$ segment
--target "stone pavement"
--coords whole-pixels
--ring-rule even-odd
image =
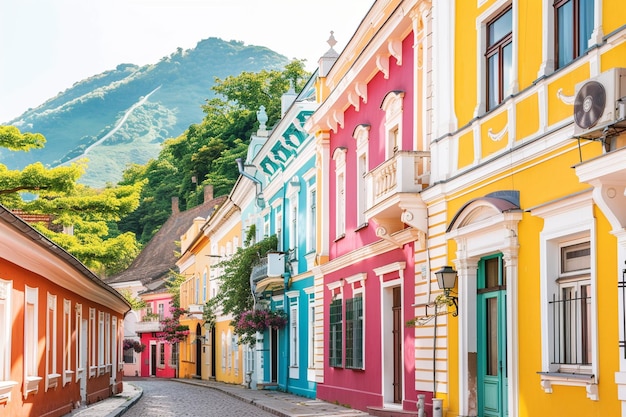
[[[114,417],[122,415],[125,411],[139,400],[143,393],[141,389],[128,382],[123,382],[123,392],[107,399],[98,402],[88,406],[85,408],[80,408],[66,416],[93,417]]]
[[[317,416],[332,417],[362,417],[371,416],[364,412],[347,408],[342,406],[315,399],[312,399],[277,391],[265,390],[251,390],[239,385],[228,384],[212,381],[193,379],[170,379],[176,382],[195,385],[217,390],[280,417],[313,417]],[[132,384],[132,377],[129,381],[123,382],[123,392],[112,397],[71,413],[66,416],[91,417],[116,417],[121,415],[141,398],[143,393],[140,388]]]
[[[253,390],[245,388],[240,385],[222,383],[213,381],[193,379],[172,379],[179,382],[203,386],[221,391],[240,400],[254,405],[270,413],[280,417],[311,417],[315,416],[334,417],[358,417],[371,416],[367,413],[320,400],[308,398],[273,390]]]

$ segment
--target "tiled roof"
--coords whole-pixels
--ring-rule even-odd
[[[126,270],[104,280],[110,284],[140,280],[145,285],[167,278],[170,270],[175,270],[177,258],[176,253],[180,251],[180,247],[176,243],[192,224],[194,218],[199,217],[208,218],[215,209],[224,202],[227,196],[218,197],[186,211],[173,213],[146,245],[138,256]]]

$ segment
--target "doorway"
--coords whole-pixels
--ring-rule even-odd
[[[150,376],[156,376],[157,362],[157,345],[153,343],[153,344],[150,345],[151,350],[150,353]]]
[[[478,399],[479,415],[486,417],[503,417],[507,415],[507,361],[506,354],[507,350],[506,329],[506,276],[504,272],[502,254],[484,258],[479,261],[477,289],[477,327],[478,393]]]
[[[202,354],[203,344],[201,336],[201,327],[199,323],[196,326],[196,345],[195,343],[196,351],[196,376],[201,379],[202,377]]]
[[[278,366],[278,331],[276,328],[272,327],[270,331],[270,340],[271,348],[270,346],[271,362],[271,369],[270,382],[275,383],[277,382]]]

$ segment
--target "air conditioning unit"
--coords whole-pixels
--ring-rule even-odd
[[[605,135],[604,129],[616,123],[622,121],[626,118],[626,68],[612,68],[595,77],[575,85],[574,118],[575,125],[574,136],[589,139],[597,138]],[[625,101],[621,102],[623,97]]]

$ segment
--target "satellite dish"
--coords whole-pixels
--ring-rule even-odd
[[[576,125],[583,129],[588,129],[592,127],[596,124],[603,114],[606,102],[606,92],[604,86],[600,83],[596,81],[589,81],[581,87],[575,98],[574,105],[574,118]]]

